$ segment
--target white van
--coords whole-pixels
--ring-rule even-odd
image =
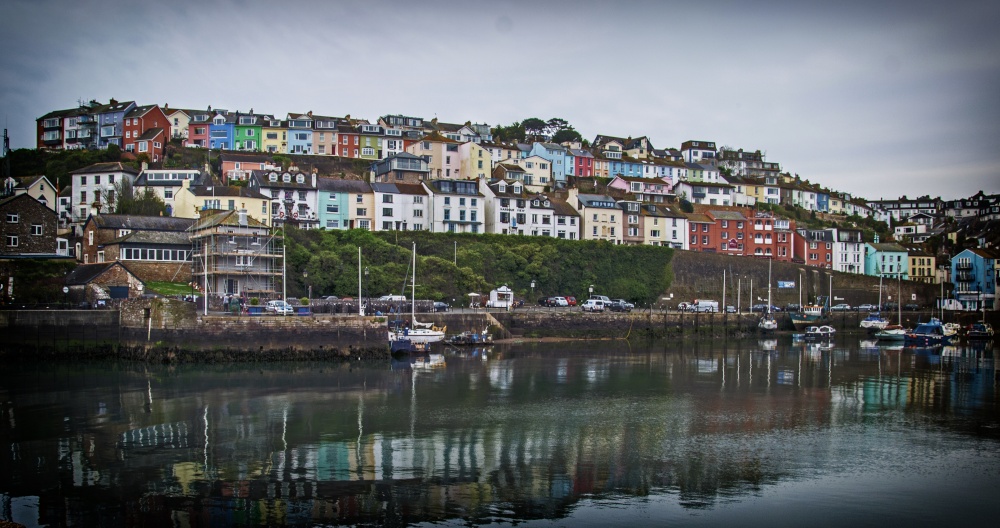
[[[717,313],[719,310],[719,305],[718,301],[698,299],[697,298],[691,306],[695,312],[700,312]]]
[[[581,307],[582,311],[587,312],[603,312],[605,309],[605,303],[602,299],[591,298],[584,302]]]
[[[381,301],[404,302],[407,300],[405,296],[401,295],[384,295],[378,298],[378,300]]]
[[[609,297],[602,295],[590,295],[590,299],[600,300],[604,302],[605,305],[610,304],[611,301]]]

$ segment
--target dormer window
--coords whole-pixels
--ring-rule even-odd
[[[278,178],[276,173],[273,173],[273,172],[269,174],[269,181],[272,182],[276,182]]]
[[[305,179],[303,174],[298,174],[296,177],[296,182],[302,184],[300,183],[304,183]]]
[[[282,181],[286,183],[289,183],[291,180],[291,175],[288,173],[284,173],[282,177]]]
[[[521,185],[519,184],[515,184],[513,187],[513,191],[511,191],[515,194],[520,194],[522,191]]]
[[[498,193],[506,193],[506,185],[504,182],[500,182],[498,186]]]
[[[547,200],[544,202],[544,206],[546,207],[550,207],[550,202],[551,201]]]
[[[213,124],[218,125],[224,125],[225,123],[225,118],[221,116],[217,116],[213,121]]]
[[[538,200],[533,200],[532,203],[532,205],[536,207],[540,205],[540,201]]]

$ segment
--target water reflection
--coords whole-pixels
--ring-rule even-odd
[[[936,449],[975,440],[996,449],[998,438],[996,363],[992,344],[926,349],[881,346],[875,341],[853,341],[825,347],[777,338],[733,343],[696,343],[677,348],[597,343],[454,349],[383,365],[302,364],[255,366],[121,367],[113,364],[8,366],[4,388],[0,440],[7,450],[0,460],[0,517],[29,525],[306,525],[319,522],[404,525],[423,521],[496,522],[573,517],[579,511],[669,497],[686,511],[711,511],[726,503],[787,482],[886,468],[897,457],[932,457]]]

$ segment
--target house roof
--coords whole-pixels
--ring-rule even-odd
[[[149,129],[140,136],[137,140],[142,141],[153,140],[159,136],[164,135],[164,130],[158,127],[154,127]]]
[[[66,275],[65,284],[70,285],[86,285],[108,270],[115,266],[119,266],[126,270],[130,275],[135,275],[125,265],[118,261],[92,264],[85,264],[79,265]]]
[[[152,231],[168,231],[179,232],[187,230],[193,223],[194,219],[159,216],[130,215],[122,214],[102,214],[93,216],[88,220],[100,229],[120,229]]]
[[[143,106],[138,106],[134,108],[126,114],[125,118],[141,117],[155,108],[157,108],[157,105],[145,105]]]
[[[748,219],[741,213],[736,211],[716,210],[710,210],[709,213],[711,217],[722,220],[731,220],[742,221]]]
[[[901,252],[905,253],[907,250],[902,246],[898,244],[894,243],[869,243],[876,251],[883,252]]]
[[[377,193],[392,194],[421,195],[426,195],[428,194],[425,188],[420,184],[394,183],[370,183],[372,190]]]
[[[307,190],[315,189],[312,183],[312,174],[300,171],[296,172],[276,170],[251,170],[249,178],[253,187],[262,188],[283,188]],[[298,183],[297,179],[300,175],[304,177],[302,183]],[[289,181],[284,181],[284,175],[289,175]],[[271,175],[275,175],[275,180],[271,181]]]
[[[689,222],[700,223],[715,223],[708,215],[701,213],[689,213],[685,215]]]
[[[271,198],[262,194],[258,191],[240,186],[203,185],[189,187],[190,192],[196,196],[235,197],[241,197],[270,200]]]
[[[106,162],[104,163],[96,163],[80,169],[70,172],[70,174],[88,174],[95,173],[118,172],[123,172],[138,176],[138,171],[129,166],[119,162]]]
[[[220,225],[231,226],[240,226],[239,218],[239,211],[235,210],[229,210],[208,214],[198,219],[188,228],[189,232],[199,231],[215,227]],[[246,217],[247,227],[262,228],[268,227],[248,214]]]
[[[372,188],[368,182],[357,180],[349,180],[338,178],[318,177],[318,190],[329,192],[358,193],[372,193]]]
[[[191,246],[190,235],[185,231],[135,231],[111,241],[104,245],[129,244],[177,245]]]
[[[554,214],[561,216],[579,216],[578,212],[564,200],[551,197],[549,197],[550,203],[553,210]]]

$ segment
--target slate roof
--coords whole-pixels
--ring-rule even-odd
[[[579,216],[579,213],[570,205],[564,200],[553,198],[549,198],[554,214],[562,216]]]
[[[243,197],[255,199],[263,199],[270,200],[272,197],[266,196],[255,190],[239,186],[227,186],[215,185],[213,186],[203,185],[189,187],[191,193],[196,196],[235,197]]]
[[[138,106],[134,108],[125,115],[126,118],[140,117],[144,115],[153,109],[157,107],[157,105],[146,105],[142,106]]]
[[[735,211],[728,211],[712,210],[708,212],[712,215],[711,216],[717,219],[724,220],[734,220],[738,221],[747,220],[745,216],[739,212]]]
[[[315,189],[312,184],[312,174],[300,171],[296,172],[276,170],[252,170],[249,177],[252,181],[252,186],[260,188],[275,188],[307,190]],[[282,179],[286,173],[290,176],[290,180],[286,182]],[[302,183],[297,182],[297,177],[301,174],[304,178]],[[272,174],[276,175],[276,180],[272,182],[270,178]]]
[[[426,196],[428,194],[422,184],[392,183],[370,183],[373,192],[391,194],[422,195]]]
[[[124,236],[111,241],[104,245],[125,244],[144,244],[167,245],[180,245],[191,246],[190,235],[185,231],[178,232],[172,231],[135,231]]]
[[[158,127],[154,127],[149,129],[138,138],[137,137],[137,141],[152,140],[159,136],[164,134],[164,130]]]
[[[70,172],[70,174],[87,174],[113,172],[126,172],[134,175],[138,175],[138,171],[120,162],[106,162],[104,163],[98,163]]]
[[[321,177],[318,180],[318,190],[329,192],[352,193],[372,193],[372,188],[368,182],[357,180],[349,180],[337,178]]]
[[[119,266],[126,270],[129,274],[134,275],[125,265],[118,261],[92,264],[83,264],[79,265],[66,276],[65,283],[68,285],[86,285],[111,268],[115,266]]]
[[[898,244],[894,243],[869,243],[876,251],[883,252],[907,252],[906,248]]]
[[[152,231],[170,231],[179,232],[187,230],[195,220],[191,219],[161,216],[151,216],[116,214],[102,214],[91,217],[91,221],[100,229],[127,229],[135,231],[141,230]]]

